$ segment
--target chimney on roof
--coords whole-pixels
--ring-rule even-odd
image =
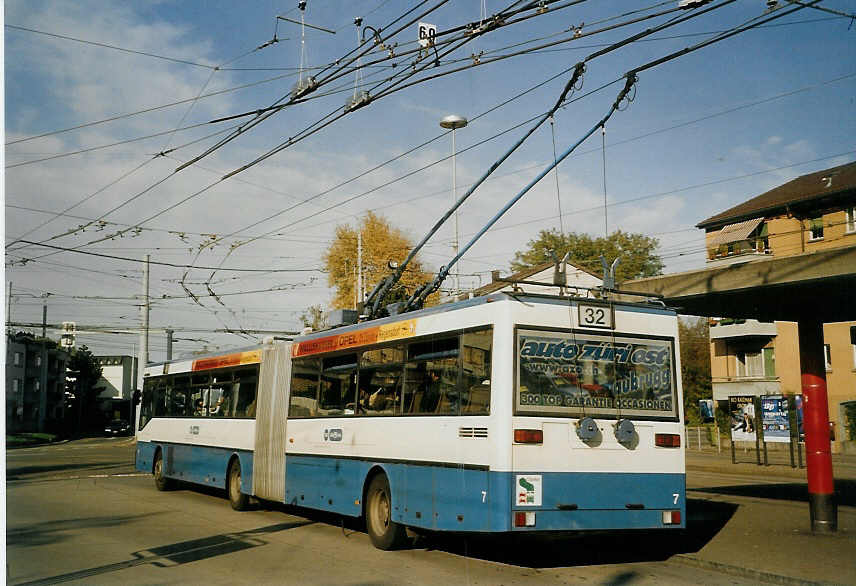
[[[500,271],[498,270],[492,270],[491,273],[491,282],[494,283],[498,282],[500,279]]]

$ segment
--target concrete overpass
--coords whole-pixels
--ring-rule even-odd
[[[680,313],[685,314],[715,317],[752,318],[767,321],[775,320],[800,322],[806,319],[823,323],[856,320],[856,245],[845,247],[786,257],[764,257],[723,267],[709,268],[625,282],[619,286],[624,290],[662,295],[669,306],[679,308]]]
[[[812,531],[833,532],[837,530],[837,506],[835,502],[829,436],[828,404],[823,346],[823,323],[856,320],[856,245],[791,256],[764,258],[681,273],[625,282],[619,286],[623,290],[662,295],[668,305],[678,308],[680,313],[693,315],[790,321],[798,322],[802,389],[804,400],[804,424],[806,443],[808,488]]]

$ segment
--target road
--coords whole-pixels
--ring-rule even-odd
[[[436,535],[418,536],[410,549],[387,553],[374,549],[356,522],[268,503],[245,513],[233,512],[221,491],[184,487],[166,493],[156,492],[151,477],[133,470],[133,439],[107,437],[7,452],[7,583],[12,584],[280,584],[504,584],[508,585],[588,583],[603,584],[750,584],[758,580],[692,566],[679,554],[696,552],[727,524],[735,506],[707,498],[705,486],[736,485],[736,480],[710,472],[692,480],[688,533],[670,538],[639,534],[527,539]],[[781,501],[781,512],[787,514],[794,503]]]

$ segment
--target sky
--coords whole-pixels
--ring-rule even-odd
[[[504,11],[512,0],[307,2],[304,21],[331,33],[276,18],[302,19],[296,2],[147,2],[10,0],[5,3],[5,285],[11,322],[41,322],[44,302],[49,325],[71,320],[87,330],[76,337],[97,354],[135,354],[138,345],[144,256],[150,254],[150,359],[165,359],[166,329],[175,329],[175,354],[253,344],[265,335],[225,331],[296,331],[305,308],[332,299],[322,259],[338,224],[354,224],[369,211],[376,212],[417,242],[452,203],[451,135],[438,124],[449,113],[468,117],[470,125],[455,132],[457,195],[462,195],[557,99],[575,64],[612,44],[659,25],[717,7],[587,61],[584,77],[566,104],[505,161],[458,211],[462,246],[553,159],[587,134],[609,111],[629,71],[738,27],[776,14],[761,0],[718,1],[699,9],[675,11],[677,0],[551,2],[543,13],[526,12],[452,50],[445,44],[416,58],[417,21],[435,25],[439,34]],[[655,237],[668,273],[704,267],[703,233],[696,223],[798,176],[856,160],[856,30],[851,19],[810,7],[639,72],[634,89],[608,121],[519,201],[465,254],[458,267],[464,289],[489,282],[492,269],[508,273],[510,260],[541,230],[554,229],[600,236],[619,229]],[[284,107],[193,164],[176,171],[250,120],[256,110],[285,102],[296,82],[311,75],[322,81],[306,101]],[[434,272],[452,258],[453,223],[447,224],[419,255]],[[392,86],[395,90],[339,118],[356,87],[375,96]],[[853,0],[825,0],[817,6],[852,15],[856,10]],[[225,180],[221,178],[306,132],[317,130]],[[383,46],[357,39],[384,35]],[[781,0],[778,15],[794,6]],[[358,47],[370,51],[353,63]]]

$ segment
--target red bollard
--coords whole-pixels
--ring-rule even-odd
[[[803,398],[803,416],[806,450],[806,462],[811,521],[812,532],[829,533],[837,531],[837,505],[835,500],[829,432],[828,405],[823,342],[823,324],[816,321],[800,320],[799,325],[799,336],[801,379]]]

